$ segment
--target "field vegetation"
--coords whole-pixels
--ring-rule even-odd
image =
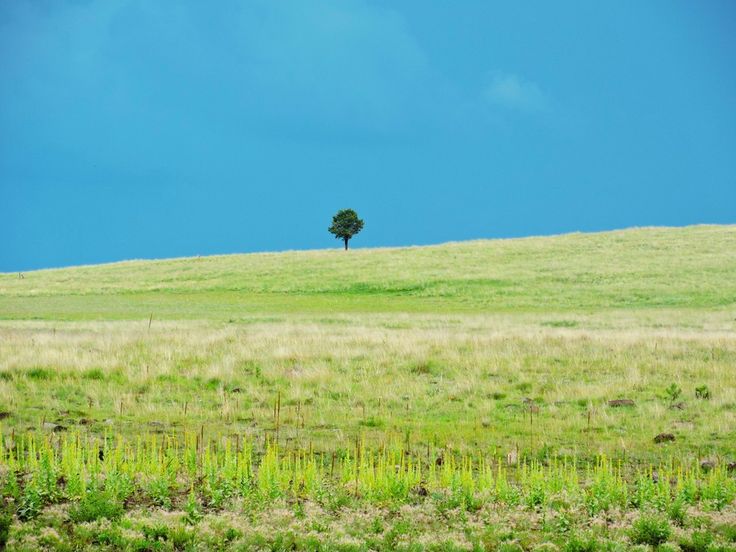
[[[617,550],[658,547],[662,550],[735,550],[736,536],[736,226],[701,226],[458,243],[430,247],[240,255],[123,263],[0,275],[0,483],[3,497],[0,536],[14,550],[58,549],[471,550]]]

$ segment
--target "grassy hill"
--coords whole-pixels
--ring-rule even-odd
[[[701,550],[703,526],[723,551],[736,527],[736,226],[698,226],[457,243],[426,247],[290,252],[120,263],[0,275],[0,504],[11,505],[9,550],[63,549],[156,550],[180,549],[311,550],[530,550],[547,541],[547,550],[623,550],[619,543],[646,542],[661,528],[685,550]]]
[[[27,272],[21,280],[17,274],[0,274],[0,317],[6,319],[124,319],[145,317],[152,313],[158,318],[229,318],[256,313],[383,312],[493,312],[590,311],[605,309],[658,308],[714,309],[736,305],[736,226],[698,226],[682,228],[647,228],[590,234],[570,234],[561,236],[463,242],[423,247],[306,251],[202,257],[151,261],[129,261],[103,265]]]

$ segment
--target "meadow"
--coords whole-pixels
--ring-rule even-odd
[[[736,226],[699,226],[456,243],[425,247],[312,251],[128,262],[0,275],[0,481],[3,499],[0,532],[9,549],[478,550],[619,550],[654,547],[664,550],[734,550],[736,542]]]

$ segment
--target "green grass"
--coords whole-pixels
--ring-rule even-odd
[[[736,455],[736,226],[700,226],[459,243],[413,248],[292,252],[122,263],[0,275],[0,424],[6,451],[31,436],[56,451],[76,435],[94,451],[106,439],[134,447],[142,435],[184,444],[187,435],[200,435],[224,458],[223,441],[252,444],[254,479],[206,484],[175,455],[146,466],[107,463],[98,482],[92,458],[56,456],[46,465],[23,448],[15,465],[5,456],[0,465],[4,502],[11,505],[10,549],[49,547],[132,549],[204,548],[327,549],[529,549],[545,541],[565,549],[608,549],[611,542],[647,542],[667,534],[668,545],[695,546],[708,527],[731,527],[734,477],[725,467]],[[265,443],[278,441],[281,456],[307,454],[328,474],[303,493],[288,476],[268,501],[253,490],[267,457]],[[356,497],[349,460],[358,442],[377,459],[388,448],[412,458],[423,479],[387,477],[379,498],[363,468]],[[700,484],[690,503],[666,484],[652,489],[650,468],[697,470],[702,460],[714,461],[720,484]],[[576,462],[579,481],[561,493],[542,470],[524,476],[519,465],[552,466]],[[479,459],[508,467],[513,508],[494,489],[484,488]],[[428,476],[437,457],[458,459],[457,482],[432,483]],[[623,467],[623,481],[596,476],[593,468],[602,456]],[[615,528],[594,531],[602,507]],[[101,483],[111,478],[129,492],[124,498]],[[475,490],[460,500],[451,490],[471,484]],[[47,545],[36,536],[41,527],[56,527],[45,537]],[[633,406],[609,406],[613,399],[632,399]],[[191,523],[207,528],[201,539],[191,532]],[[74,494],[84,478],[91,494]],[[673,434],[674,441],[654,442],[660,433]],[[49,467],[65,461],[63,478]],[[233,520],[232,515],[249,518],[248,526]],[[463,471],[463,458],[472,460],[472,469]],[[446,530],[429,519],[447,519]],[[677,529],[668,534],[662,516]],[[325,530],[302,530],[304,522]],[[713,518],[704,530],[703,515]]]
[[[572,234],[554,237],[453,243],[438,246],[386,249],[333,250],[222,256],[155,261],[131,261],[106,265],[31,272],[21,279],[15,274],[0,274],[0,316],[6,319],[131,319],[149,315],[169,319],[225,319],[245,313],[404,312],[456,312],[460,313],[593,311],[602,309],[661,308],[727,308],[736,302],[736,257],[736,226],[700,226],[674,229],[640,229],[594,234]]]

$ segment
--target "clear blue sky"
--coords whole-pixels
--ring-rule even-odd
[[[0,0],[0,272],[124,259],[341,246],[326,230],[336,209],[354,207],[367,223],[353,243],[355,247],[436,243],[441,241],[610,229],[630,226],[736,222],[736,1],[519,1],[219,0],[215,2],[154,0]]]

